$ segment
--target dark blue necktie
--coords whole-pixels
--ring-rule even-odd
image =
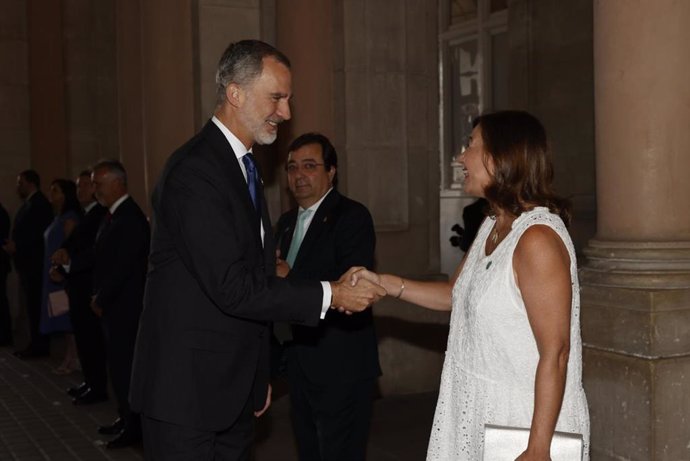
[[[258,174],[254,158],[251,152],[249,152],[243,156],[242,159],[244,165],[247,173],[247,179],[248,187],[251,198],[256,210],[258,211],[260,210],[259,206],[258,183]]]

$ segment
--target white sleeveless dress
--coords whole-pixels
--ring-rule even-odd
[[[570,271],[572,284],[571,343],[564,398],[556,430],[583,434],[585,443],[585,460],[589,460],[589,418],[586,398],[581,384],[582,370],[582,351],[579,316],[580,304],[575,252],[569,235],[560,217],[543,207],[538,207],[519,216],[513,223],[511,231],[490,256],[485,255],[485,245],[494,223],[490,217],[484,221],[468,254],[464,267],[453,289],[450,329],[436,410],[426,460],[481,460],[483,446],[483,429],[485,424],[491,424],[530,428],[534,406],[534,383],[539,354],[522,299],[514,277],[512,260],[517,243],[527,228],[536,224],[547,225],[558,234],[567,248],[571,260]]]

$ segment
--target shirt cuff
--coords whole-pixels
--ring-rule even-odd
[[[321,281],[323,292],[322,307],[321,312],[320,319],[324,319],[330,307],[332,295],[331,284],[328,282]]]

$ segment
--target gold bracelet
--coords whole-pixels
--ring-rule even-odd
[[[401,283],[400,291],[396,297],[396,299],[400,299],[405,289],[405,285],[404,280],[402,277],[400,277]]]

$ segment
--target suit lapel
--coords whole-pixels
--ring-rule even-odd
[[[281,229],[278,229],[277,240],[277,245],[280,250],[281,256],[282,259],[286,259],[293,236],[297,217],[297,207],[287,212],[285,219],[285,227]]]
[[[131,196],[130,196],[121,203],[117,208],[110,219],[110,223],[103,221],[107,219],[107,212],[103,215],[101,228],[97,236],[97,242],[101,243],[106,241],[113,228],[118,220],[122,218],[126,213],[127,209],[130,205],[133,200]]]
[[[256,217],[256,219],[249,219],[250,224],[255,232],[254,233],[260,241],[261,237],[260,232],[260,222],[250,196],[248,187],[236,156],[231,146],[219,128],[210,120],[202,131],[203,135],[208,140],[214,151],[218,164],[222,165],[225,171],[225,176],[229,177],[229,182],[235,191],[236,196],[240,199],[246,212],[248,217]],[[268,219],[268,213],[263,196],[263,189],[261,185],[260,194],[262,198],[263,210],[262,215],[262,219]],[[268,225],[263,228],[270,229],[270,221]],[[263,218],[264,213],[267,218]]]
[[[332,190],[325,198],[317,210],[301,243],[294,265],[298,267],[301,260],[311,252],[320,235],[329,225],[329,220],[332,219],[332,210],[337,205],[340,200],[340,195],[336,190]],[[293,227],[294,230],[294,222]]]

